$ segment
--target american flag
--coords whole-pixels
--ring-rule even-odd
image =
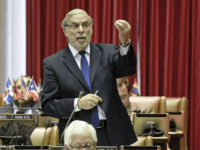
[[[22,78],[21,83],[21,90],[23,93],[23,97],[25,100],[29,100],[28,99],[30,93],[29,89],[23,79],[22,77],[21,80]]]

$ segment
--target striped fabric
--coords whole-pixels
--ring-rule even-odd
[[[27,101],[30,93],[29,89],[23,79],[22,77],[21,84],[21,92],[23,92],[23,98]]]

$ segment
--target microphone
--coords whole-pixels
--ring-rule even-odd
[[[46,135],[46,131],[48,127],[48,123],[49,125],[48,121],[50,120],[46,120],[45,125],[45,130],[46,128],[43,139],[41,146],[41,150],[43,149],[45,139]]]
[[[84,94],[84,93],[82,90],[79,94],[79,97],[76,105],[73,110],[71,115],[65,127],[61,136],[59,144],[57,145],[62,146],[63,146],[62,142],[63,136],[65,131],[68,126],[69,122],[70,122],[73,115],[77,106],[78,106],[78,103],[81,98]]]

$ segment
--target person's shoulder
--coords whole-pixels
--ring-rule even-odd
[[[66,49],[63,49],[59,51],[54,54],[51,55],[47,57],[42,61],[44,62],[52,62],[60,60],[61,55],[62,57],[63,51]]]

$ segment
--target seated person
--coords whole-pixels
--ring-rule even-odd
[[[66,129],[64,135],[64,143],[66,150],[82,150],[84,148],[86,150],[96,150],[97,140],[97,136],[96,131],[93,126],[84,121],[74,120],[76,121],[71,122],[69,126]]]
[[[21,103],[21,108],[28,108],[26,109],[22,109],[22,112],[23,110],[25,114],[34,114],[38,114],[39,111],[35,109],[30,109],[33,108],[37,108],[41,107],[41,103],[40,98],[39,96],[39,102],[37,102],[33,101],[33,98],[31,94],[29,94],[28,100],[24,100],[23,95],[24,94],[21,90],[21,77],[17,79],[16,84],[16,88],[18,89],[20,96],[20,98],[16,99],[14,99],[14,102],[12,102],[2,107],[6,108],[8,107],[13,108],[15,109],[0,109],[0,113],[2,114],[3,112],[3,114],[7,113],[16,114],[19,109],[20,105],[20,101]],[[29,77],[25,76],[23,77],[22,77],[25,83],[31,82],[31,79]],[[36,116],[36,121],[37,119],[37,115]]]
[[[118,92],[120,97],[122,101],[122,102],[126,108],[128,112],[128,114],[131,114],[131,107],[129,99],[130,95],[130,87],[128,79],[125,77],[121,77],[123,78],[118,78],[117,81]]]
[[[118,78],[117,81],[118,92],[121,99],[128,112],[129,116],[130,115],[132,114],[131,109],[132,111],[139,110],[141,114],[142,113],[146,113],[144,114],[154,113],[153,107],[151,105],[147,104],[142,106],[142,107],[140,106],[136,103],[131,104],[130,99],[131,98],[130,87],[128,79],[125,77],[121,77],[123,78]]]
[[[69,126],[66,129],[64,135],[64,143],[66,150],[82,150],[83,148],[86,150],[96,150],[97,142],[98,141],[96,131],[93,126],[84,121],[76,120],[72,122],[71,122]],[[136,146],[141,145],[141,140],[140,142],[139,140],[134,143],[129,146]]]

